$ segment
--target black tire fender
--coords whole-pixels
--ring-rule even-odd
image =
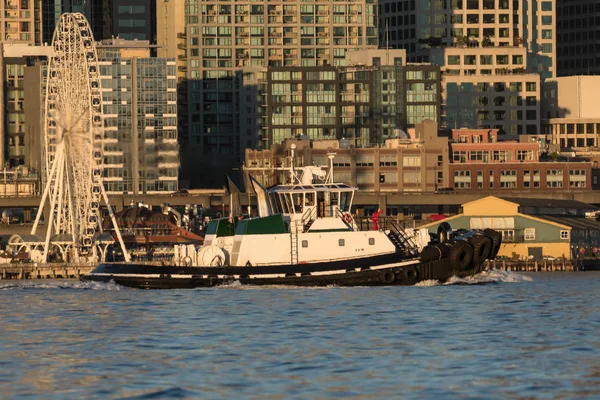
[[[390,284],[394,282],[396,277],[394,272],[390,269],[381,272],[379,278],[382,284]]]
[[[502,234],[499,232],[495,230],[491,229],[488,228],[483,231],[484,234],[492,240],[492,250],[490,254],[489,259],[495,259],[500,249],[502,240]]]
[[[489,258],[493,250],[493,244],[492,239],[486,236],[482,235],[477,235],[470,238],[469,239],[470,244],[473,246],[473,263],[477,265],[483,264],[485,260]]]
[[[465,270],[469,268],[473,260],[473,248],[468,242],[464,241],[460,241],[453,243],[449,258],[452,266],[456,269],[460,271]]]
[[[413,283],[417,281],[419,276],[418,271],[414,266],[408,266],[403,269],[403,274],[405,282],[409,282]]]

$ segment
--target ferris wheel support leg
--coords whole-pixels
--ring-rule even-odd
[[[129,253],[128,253],[123,240],[120,230],[118,226],[117,221],[111,206],[103,184],[101,182],[100,187],[104,199],[106,203],[109,214],[119,241],[120,245],[122,251],[126,262],[130,262],[131,260]]]
[[[65,186],[68,202],[68,210],[74,210],[73,197],[70,182]],[[73,233],[73,241],[72,243],[74,251],[72,253],[73,258],[75,262],[79,262],[79,253],[77,250],[77,241],[75,237],[75,233]],[[75,212],[70,212],[68,216],[68,221],[65,221],[66,224],[70,224],[71,232],[77,232],[76,231],[74,216]],[[67,177],[68,179],[68,174]]]
[[[62,224],[65,217],[64,215],[63,202],[65,187],[62,176],[64,173],[64,163],[61,163],[61,166],[59,166],[58,185],[58,199],[57,214],[55,232],[60,233],[61,224]]]
[[[50,208],[49,219],[47,223],[47,226],[45,242],[43,258],[43,261],[46,262],[48,257],[50,242],[52,231],[52,227],[54,223],[55,215],[56,198],[58,194],[58,189],[55,185],[51,190],[50,201]],[[55,160],[56,163],[59,164],[59,170],[61,169],[62,164],[64,161],[64,151],[59,151]],[[48,186],[52,186],[50,184],[51,180],[49,179]],[[59,171],[54,172],[58,174]]]
[[[48,196],[50,189],[52,185],[51,184],[52,176],[55,174],[58,163],[55,162],[52,167],[50,174],[48,175],[48,179],[43,194],[37,213],[36,218],[34,224],[32,228],[31,235],[35,234],[38,225],[41,217],[43,213],[44,206]]]

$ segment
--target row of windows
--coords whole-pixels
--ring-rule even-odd
[[[454,187],[458,189],[472,189],[471,174],[471,170],[458,170],[454,172]],[[499,187],[508,189],[517,188],[517,170],[500,170]],[[548,170],[546,173],[546,188],[563,188],[562,170]],[[570,170],[569,183],[569,188],[586,188],[585,170]],[[525,170],[523,176],[523,188],[541,188],[540,175],[540,170],[533,170],[533,182],[531,182],[531,175],[529,170]],[[483,188],[484,184],[483,179],[483,171],[479,170],[477,174],[476,184],[479,189]],[[494,171],[489,171],[489,188],[493,189],[495,184],[494,177]]]
[[[517,65],[524,65],[524,57],[521,55],[512,55],[512,59],[509,55],[496,55],[495,60],[496,64],[501,65],[509,65],[509,61],[512,60],[512,64]],[[494,56],[490,55],[479,55],[479,65],[493,65]],[[477,55],[464,55],[462,57],[464,65],[477,65]],[[448,55],[447,58],[447,65],[461,65],[461,55]]]
[[[459,150],[452,153],[452,158],[455,163],[463,163],[469,161],[479,161],[486,162],[493,161],[504,162],[511,161],[516,153],[516,161],[535,161],[538,155],[532,150],[518,150],[515,152],[508,150],[495,150],[493,151],[483,150],[463,151]]]
[[[463,92],[461,93],[470,92],[486,92],[490,91],[501,92],[507,91],[507,87],[510,92],[521,92],[523,88],[523,82],[496,82],[492,83],[484,82],[480,82],[476,84],[471,82],[465,82],[460,84],[452,82],[449,82],[446,87],[448,92]],[[526,91],[537,92],[537,82],[527,82],[525,85]]]

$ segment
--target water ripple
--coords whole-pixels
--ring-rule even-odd
[[[201,398],[300,399],[310,398],[405,399],[439,398],[490,399],[525,398],[600,398],[600,299],[600,273],[541,273],[528,275],[495,271],[468,280],[455,280],[450,286],[431,281],[416,287],[348,288],[296,288],[278,287],[252,288],[236,285],[207,289],[160,291],[131,290],[114,285],[59,281],[0,282],[0,334],[3,338],[0,356],[0,398],[42,397],[52,399],[106,398],[111,399]]]

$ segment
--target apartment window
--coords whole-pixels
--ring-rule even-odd
[[[372,167],[374,163],[374,155],[369,155],[361,154],[356,156],[356,166],[359,167]]]
[[[524,239],[527,240],[535,240],[535,228],[526,228],[524,234]]]
[[[480,58],[480,64],[483,65],[492,65],[493,63],[492,56],[490,55],[481,55]]]
[[[379,166],[386,166],[388,167],[393,166],[397,166],[397,159],[395,155],[388,155],[384,156],[380,156]]]
[[[517,160],[522,161],[529,161],[534,160],[534,154],[533,150],[517,150]]]
[[[479,9],[479,0],[467,0],[467,9],[471,10],[475,10]]]
[[[374,182],[374,173],[372,172],[357,172],[357,184],[363,184],[372,185]]]
[[[421,173],[419,172],[403,172],[403,182],[406,184],[420,184],[421,182]]]
[[[477,171],[477,187],[478,189],[482,189],[483,187],[483,172],[484,171],[481,170]]]
[[[448,65],[460,65],[460,56],[456,55],[451,55],[453,56],[448,56]]]
[[[406,167],[420,167],[421,165],[421,157],[419,156],[404,156],[403,159],[403,166]]]
[[[462,163],[466,162],[467,158],[467,152],[465,151],[454,151],[453,154],[453,161],[458,163]]]
[[[379,182],[382,183],[397,183],[398,181],[397,172],[383,172],[379,174]]]
[[[547,183],[546,187],[549,188],[562,188],[563,186],[563,182],[561,181],[547,181]]]
[[[541,46],[541,52],[544,53],[552,53],[552,44],[548,43],[543,43]]]
[[[488,151],[476,150],[478,151],[469,151],[469,160],[474,161],[480,161],[487,162],[488,160]]]
[[[560,233],[560,239],[567,240],[569,239],[569,231],[567,230],[561,230]]]
[[[454,187],[458,189],[470,189],[471,187],[471,175],[469,170],[458,170],[454,172]]]

